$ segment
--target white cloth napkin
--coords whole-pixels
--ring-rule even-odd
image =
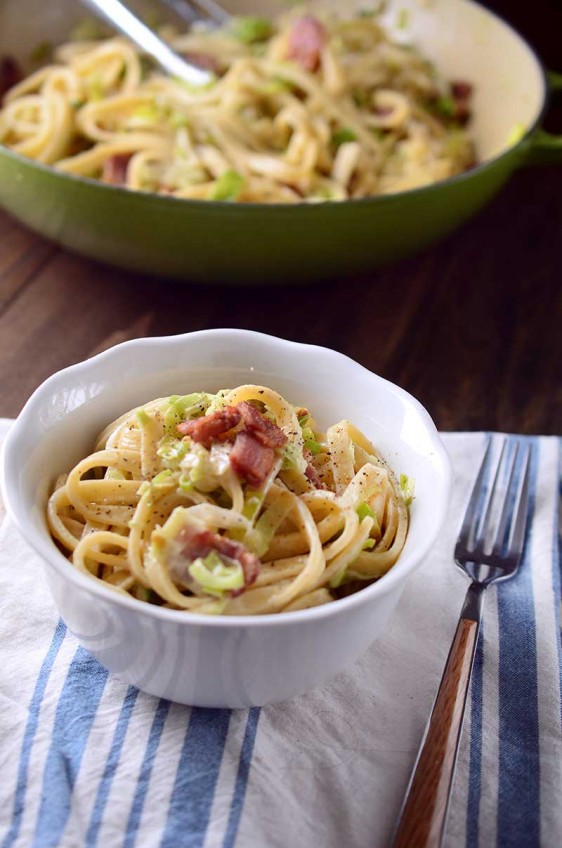
[[[2,711],[0,730],[0,846],[60,846],[230,848],[383,848],[387,845],[447,655],[467,583],[451,559],[454,539],[483,448],[484,434],[446,433],[442,436],[453,462],[456,478],[449,520],[436,549],[411,579],[386,632],[351,669],[311,693],[277,705],[238,711],[189,708],[147,696],[106,673],[78,644],[59,619],[44,580],[41,562],[6,518],[0,532],[0,691]],[[562,845],[560,582],[558,535],[559,441],[551,437],[532,438],[535,449],[532,471],[532,524],[519,577],[488,593],[446,839],[447,848],[466,846],[529,848]]]

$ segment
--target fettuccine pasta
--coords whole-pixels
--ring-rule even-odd
[[[308,409],[295,407],[276,392],[263,386],[246,385],[214,394],[203,392],[157,399],[120,417],[101,433],[93,452],[57,481],[48,505],[48,522],[53,537],[77,569],[120,592],[143,601],[201,614],[252,615],[303,609],[333,601],[381,577],[393,566],[403,549],[408,529],[412,482],[402,474],[399,481],[366,437],[346,419],[319,433]]]
[[[195,28],[185,35],[166,33],[171,45],[180,54],[210,71],[210,81],[197,87],[163,75],[124,38],[69,42],[54,51],[53,61],[10,88],[0,112],[0,142],[22,154],[70,175],[93,178],[132,189],[191,199],[270,203],[289,203],[352,199],[404,191],[448,178],[472,166],[475,160],[473,145],[464,127],[468,118],[471,86],[462,80],[447,84],[414,48],[393,43],[373,16],[343,20],[295,12],[275,22],[253,17],[235,18],[221,29]]]

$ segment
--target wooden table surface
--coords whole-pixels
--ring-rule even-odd
[[[335,348],[412,392],[428,409],[441,429],[484,429],[543,434],[561,433],[562,385],[562,167],[523,169],[480,215],[448,239],[416,257],[363,278],[319,287],[261,290],[199,287],[144,278],[79,258],[53,246],[0,212],[0,416],[15,416],[31,392],[51,373],[121,340],[144,335],[158,335],[225,326],[247,328]],[[562,4],[557,0],[534,0],[532,16],[527,5],[498,0],[488,3],[513,22],[530,40],[551,69],[562,71]],[[550,114],[550,128],[562,130],[561,110]]]

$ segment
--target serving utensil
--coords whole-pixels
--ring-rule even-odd
[[[119,0],[81,0],[82,4],[86,6],[100,18],[122,33],[147,54],[151,56],[167,73],[192,85],[201,86],[211,81],[212,75],[207,71],[186,60],[177,54],[144,23],[135,15]],[[199,0],[205,3],[214,5],[211,0]]]
[[[190,24],[203,18],[219,26],[228,22],[231,17],[222,7],[213,0],[159,0],[162,4],[168,7],[177,15]]]
[[[504,438],[499,458],[492,468],[493,440],[490,439],[476,479],[454,552],[455,562],[471,579],[439,688],[407,790],[392,848],[437,848],[443,840],[468,690],[481,621],[485,591],[490,584],[512,578],[517,572],[523,551],[528,517],[530,448]]]

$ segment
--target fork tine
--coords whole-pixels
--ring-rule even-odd
[[[189,3],[184,0],[159,0],[166,6],[167,6],[184,21],[190,25],[194,23],[198,19],[199,15],[193,7]]]
[[[477,522],[479,501],[481,496],[484,478],[486,473],[490,458],[492,445],[492,438],[489,436],[486,448],[471,494],[470,499],[465,511],[462,525],[458,536],[457,547],[460,545],[468,547],[470,541],[474,534]]]
[[[212,0],[159,0],[165,5],[169,7],[180,17],[190,25],[197,21],[202,19],[202,14],[216,24],[221,25],[225,23],[228,19],[228,13]]]
[[[228,21],[229,16],[225,10],[213,0],[183,0],[184,4],[193,7],[202,12],[217,25],[223,25]]]
[[[478,523],[478,542],[474,542],[474,552],[482,555],[487,546],[486,541],[490,529],[494,503],[498,489],[507,454],[508,439],[504,438],[499,457],[496,464],[491,484],[488,486],[485,500]]]
[[[513,509],[514,501],[516,495],[522,478],[521,475],[517,476],[515,472],[517,459],[520,446],[520,442],[515,442],[505,473],[506,480],[505,489],[501,511],[498,521],[496,531],[490,543],[489,547],[494,555],[500,555],[505,538],[508,521],[514,513]],[[504,447],[505,448],[507,444],[507,438]]]
[[[524,456],[520,487],[514,507],[513,512],[514,518],[508,543],[508,547],[510,552],[520,556],[523,550],[525,538],[529,500],[529,485],[530,471],[531,445],[528,445]]]

